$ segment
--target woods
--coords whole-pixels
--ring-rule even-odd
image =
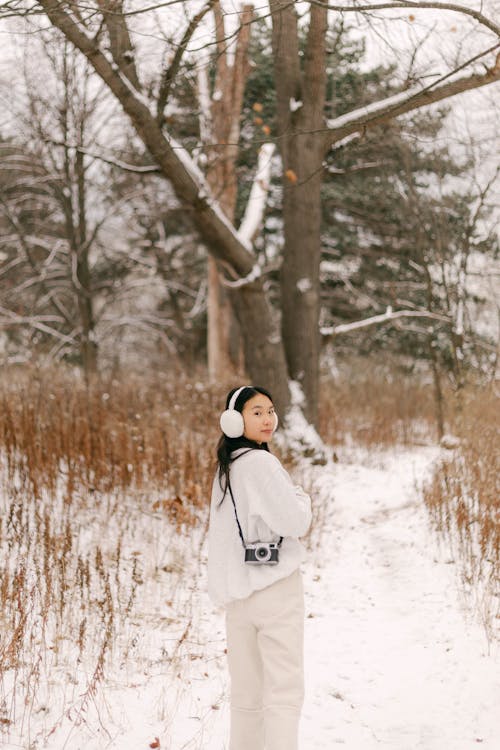
[[[222,615],[206,598],[207,522],[221,412],[229,388],[252,381],[272,391],[280,423],[271,451],[312,498],[313,524],[305,540],[306,643],[309,680],[301,746],[463,748],[497,740],[500,539],[498,506],[499,196],[499,124],[500,33],[493,0],[464,4],[394,0],[229,5],[221,0],[146,2],[135,0],[0,0],[0,650],[0,735],[11,747],[220,750],[225,747],[229,689]]]
[[[463,361],[462,339],[473,332],[471,321],[463,323],[466,267],[472,248],[493,257],[498,243],[491,211],[498,173],[484,175],[464,156],[459,160],[444,147],[417,146],[422,136],[435,140],[446,125],[444,113],[426,107],[461,93],[499,82],[498,25],[486,12],[440,3],[386,3],[338,6],[314,3],[300,17],[293,5],[271,1],[266,19],[247,6],[230,19],[217,1],[195,9],[186,4],[184,21],[173,31],[174,15],[118,1],[82,5],[49,1],[1,3],[0,16],[4,23],[30,24],[31,32],[43,28],[45,55],[61,60],[54,68],[61,94],[49,131],[28,90],[25,99],[34,116],[21,137],[11,128],[2,133],[2,225],[6,227],[3,276],[16,295],[2,294],[2,323],[8,338],[22,345],[18,328],[36,329],[41,343],[53,337],[61,343],[52,353],[75,351],[87,374],[98,369],[98,319],[104,308],[159,338],[172,353],[179,351],[182,340],[192,367],[195,351],[205,351],[212,380],[239,369],[241,346],[249,380],[268,384],[283,414],[290,403],[289,380],[301,384],[306,418],[317,423],[319,377],[324,345],[338,326],[381,315],[390,307],[432,322],[411,334],[408,326],[398,336],[407,352],[430,359],[437,348],[440,368],[448,358],[457,373]],[[414,47],[410,69],[366,65],[360,38],[352,33],[358,20],[392,29],[426,23],[426,10],[471,26],[478,40],[473,50],[458,46],[437,76],[419,59],[425,36]],[[46,209],[38,216],[51,236],[64,235],[64,251],[54,252],[51,242],[27,226],[40,209],[19,210],[25,153],[39,154],[33,164],[51,179],[34,179],[33,197],[43,181],[44,202],[52,201],[57,227],[47,228]],[[158,291],[149,295],[147,315],[116,300],[122,290],[140,281]],[[250,233],[244,229],[252,206],[248,201],[252,179],[264,187]],[[140,238],[130,231],[130,209],[142,192],[149,205],[141,210]],[[447,185],[451,175],[475,174],[469,188],[453,193]],[[274,157],[268,149],[268,177],[256,172],[258,153],[267,144],[275,146]],[[140,38],[145,29],[160,31],[164,41],[146,48]],[[161,199],[152,211],[147,187],[163,182]],[[86,133],[99,98],[103,128]],[[474,342],[474,364],[494,353],[496,343],[489,338],[483,358]],[[105,225],[111,211],[122,217],[105,238]],[[174,251],[179,261],[166,275],[164,258]],[[359,201],[378,182],[375,205]],[[109,250],[119,226],[122,250]],[[461,269],[451,283],[449,269],[456,261]],[[102,119],[113,111],[113,129],[107,129]],[[187,259],[200,256],[195,277]],[[208,272],[203,271],[202,249],[209,253]],[[86,204],[106,205],[106,217]],[[165,293],[174,272],[176,292]],[[53,186],[53,161],[61,172]],[[438,282],[435,270],[441,262],[442,279]],[[154,48],[157,63],[147,63]],[[64,70],[72,60],[73,74]]]

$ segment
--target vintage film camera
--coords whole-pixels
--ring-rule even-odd
[[[256,542],[246,544],[245,549],[245,562],[251,564],[266,564],[271,565],[279,563],[279,547],[278,543],[272,542],[262,542],[258,541]]]

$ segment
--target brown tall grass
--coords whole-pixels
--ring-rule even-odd
[[[320,435],[329,445],[340,446],[348,442],[369,447],[427,443],[435,441],[437,436],[435,410],[432,385],[420,376],[404,374],[393,366],[377,366],[360,359],[350,363],[336,379],[327,376],[322,380],[319,426]]]
[[[500,633],[500,427],[498,417],[498,396],[493,387],[474,388],[470,386],[457,401],[451,428],[460,441],[459,445],[438,463],[432,480],[425,489],[424,498],[436,527],[445,538],[459,566],[464,591],[483,621],[489,635],[496,638]]]
[[[167,379],[158,374],[130,375],[86,384],[75,372],[60,367],[52,370],[8,369],[0,377],[0,726],[28,723],[38,684],[58,669],[77,675],[79,664],[94,665],[80,686],[78,711],[83,712],[108,664],[133,659],[135,640],[144,627],[138,607],[149,587],[155,598],[159,581],[166,581],[164,596],[173,613],[190,604],[175,592],[182,582],[183,555],[198,555],[203,541],[218,432],[217,419],[226,391],[225,384],[213,388],[182,377]],[[457,415],[454,425],[463,443],[438,470],[426,492],[426,501],[434,521],[456,547],[470,585],[486,580],[490,603],[498,593],[499,547],[498,437],[493,392],[470,391],[460,411],[448,404],[448,413]],[[320,408],[320,432],[327,442],[337,446],[352,443],[370,446],[432,442],[436,433],[431,387],[412,378],[358,369],[355,376],[323,381]],[[179,644],[185,640],[185,622],[179,634]]]
[[[217,434],[215,425],[211,436],[206,414],[213,414],[220,406],[221,394],[185,379],[169,381],[158,374],[144,378],[132,376],[119,380],[97,381],[90,386],[70,372],[62,370],[35,372],[29,371],[10,372],[0,385],[0,438],[10,478],[20,473],[36,495],[42,488],[53,491],[64,475],[65,502],[71,504],[76,493],[107,492],[119,488],[170,485],[173,496],[187,498],[194,506],[205,497],[207,487],[198,483],[205,473],[201,471],[212,459],[214,441]],[[192,484],[195,473],[198,484]]]
[[[218,434],[216,421],[206,417],[218,412],[223,397],[216,390],[186,379],[169,381],[157,375],[96,382],[88,385],[72,371],[60,368],[46,371],[12,370],[5,372],[0,382],[0,607],[0,717],[3,728],[13,723],[23,732],[41,679],[49,686],[51,672],[60,668],[77,675],[80,663],[95,665],[82,681],[78,711],[83,712],[103,675],[108,659],[122,659],[130,647],[126,637],[127,625],[136,615],[137,592],[157,575],[170,575],[169,558],[180,531],[196,528],[203,532],[214,464],[214,444]],[[170,589],[165,598],[175,599]]]

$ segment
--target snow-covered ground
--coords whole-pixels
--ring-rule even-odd
[[[306,594],[306,696],[301,727],[301,748],[308,750],[341,747],[351,750],[465,750],[480,744],[493,750],[500,747],[500,645],[488,642],[484,629],[465,614],[461,602],[455,565],[432,531],[418,490],[438,452],[434,448],[376,453],[346,452],[336,464],[297,469],[296,475],[314,494],[317,523],[311,535],[309,559],[303,568]],[[165,750],[223,750],[227,748],[228,702],[223,613],[211,606],[204,589],[206,552],[201,531],[193,537],[176,539],[165,568],[180,578],[172,596],[162,578],[145,583],[130,631],[127,660],[115,666],[82,702],[77,679],[62,688],[60,671],[54,674],[53,703],[49,695],[34,702],[31,709],[4,747],[85,750],[140,750],[155,746]],[[65,692],[64,710],[55,711],[55,697]]]

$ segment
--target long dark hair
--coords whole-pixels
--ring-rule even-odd
[[[218,473],[220,486],[223,491],[222,503],[228,488],[230,466],[233,460],[231,454],[240,448],[244,448],[248,450],[256,449],[270,451],[267,442],[260,444],[243,436],[235,438],[231,438],[222,433],[217,445]],[[271,394],[264,388],[257,386],[247,386],[240,393],[236,399],[234,409],[241,413],[246,402],[259,393],[265,395],[272,402],[273,400]],[[228,408],[231,398],[238,388],[233,388],[228,394],[226,400],[226,409]]]

